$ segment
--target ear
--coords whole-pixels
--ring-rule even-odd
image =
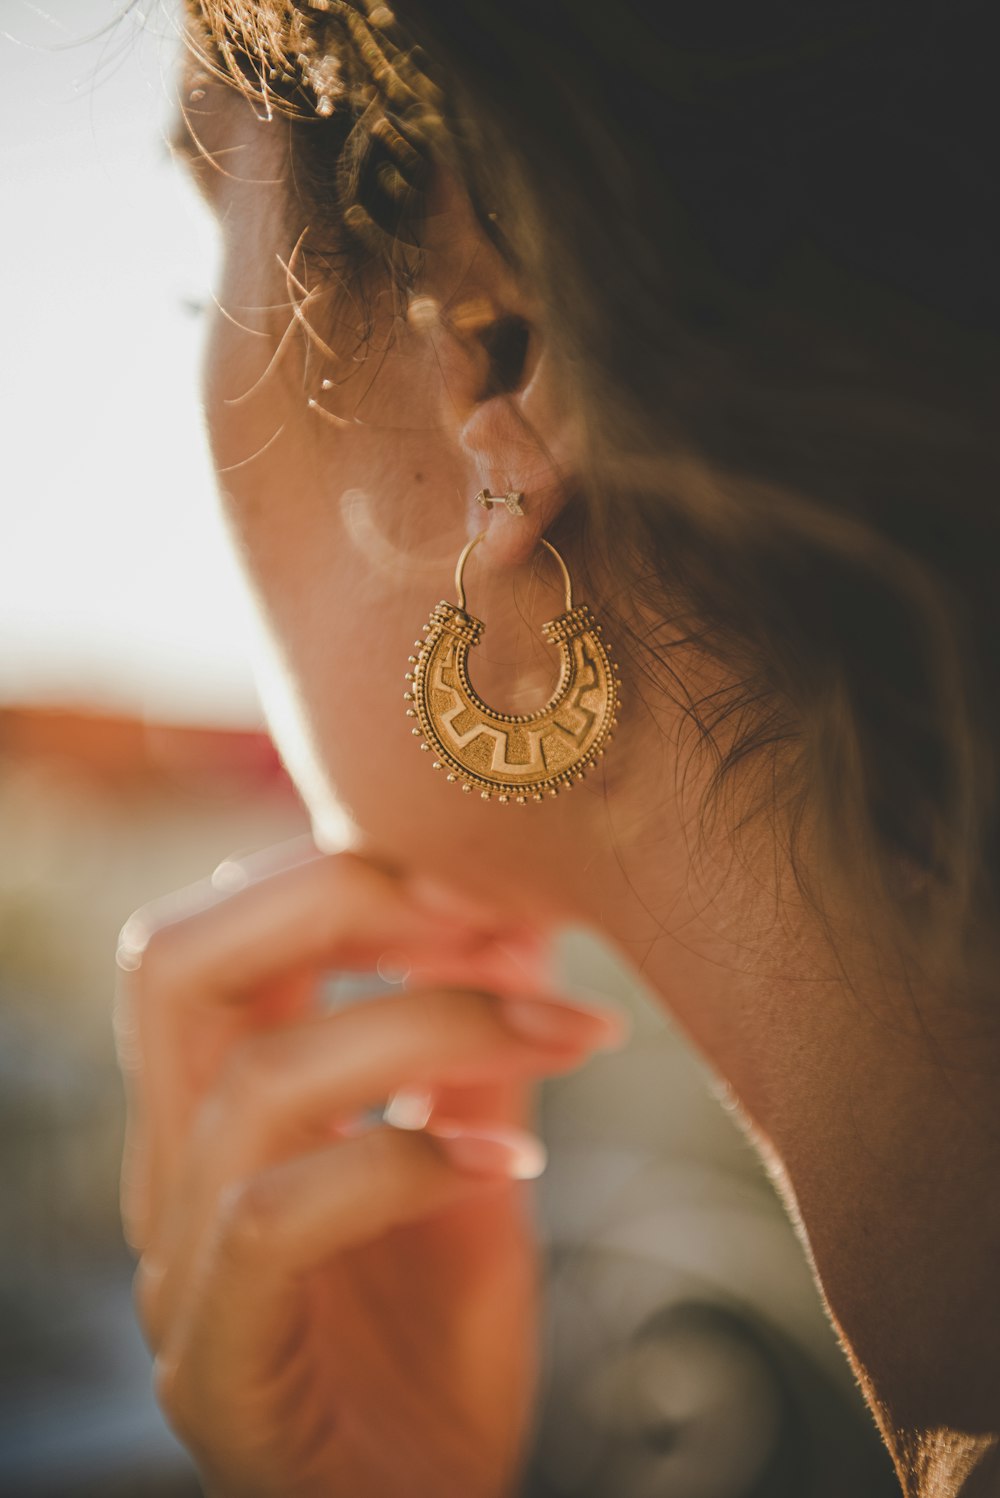
[[[465,520],[469,538],[486,531],[478,556],[500,568],[524,562],[578,487],[579,456],[583,449],[578,419],[556,377],[551,354],[546,345],[545,309],[517,279],[476,218],[464,188],[445,170],[437,177],[426,225],[424,295],[411,302],[411,322],[430,335],[441,385],[443,427],[456,443],[465,480]],[[521,494],[522,515],[513,514],[502,501],[507,493]],[[502,499],[487,509],[477,502],[476,496],[483,490]]]

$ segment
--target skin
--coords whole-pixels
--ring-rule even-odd
[[[598,773],[559,801],[525,809],[483,804],[442,781],[415,746],[401,701],[407,657],[469,534],[488,532],[468,571],[469,607],[489,624],[473,665],[477,687],[499,706],[525,711],[545,699],[552,671],[536,629],[561,608],[555,574],[534,566],[538,538],[572,503],[580,433],[554,378],[540,310],[480,234],[459,186],[443,173],[432,194],[418,309],[385,349],[390,304],[377,298],[373,348],[356,360],[356,316],[334,306],[296,244],[310,227],[287,190],[287,125],[261,122],[232,90],[215,83],[190,110],[195,173],[219,220],[225,257],[205,362],[206,409],[224,506],[266,622],[269,717],[323,840],[352,850],[268,878],[183,920],[142,913],[119,1014],[133,1107],[124,1201],[140,1263],[138,1301],[158,1361],[160,1398],[216,1493],[266,1495],[392,1492],[405,1472],[408,1493],[498,1494],[509,1490],[531,1412],[535,1256],[520,1191],[493,1156],[492,1176],[450,1163],[433,1124],[525,1126],[534,1077],[577,1063],[610,1032],[555,1003],[538,939],[563,918],[592,924],[632,962],[729,1085],[800,1230],[835,1323],[911,1498],[1000,1493],[1000,1296],[995,1087],[1000,1041],[988,1018],[907,973],[846,896],[830,892],[821,922],[792,877],[777,816],[736,835],[725,816],[697,832],[707,772],[669,694],[627,685],[621,732]],[[405,1000],[330,1019],[313,1013],[316,973],[385,951],[403,951],[422,981]],[[481,400],[485,364],[476,319],[516,313],[532,325],[525,384],[508,400]],[[430,1129],[308,1142],[403,1086],[434,1086]],[[514,1051],[501,1012],[516,993],[575,1028],[573,1043]],[[525,492],[523,519],[469,501],[482,486]],[[695,656],[674,661],[695,693],[723,683]],[[329,1331],[322,1347],[303,1348],[304,1311]],[[434,927],[415,893],[429,888],[448,909]],[[425,1362],[443,1323],[455,1333],[447,1355]],[[388,1419],[398,1441],[373,1441]],[[414,1028],[391,1047],[406,1011]]]

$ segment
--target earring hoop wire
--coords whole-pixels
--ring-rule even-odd
[[[466,606],[466,596],[463,577],[466,561],[473,550],[485,537],[487,533],[485,529],[470,540],[463,549],[456,564],[455,576],[456,598],[458,607],[465,612]],[[539,544],[549,551],[559,566],[565,591],[565,612],[570,612],[573,607],[571,578],[563,558],[553,545],[543,537],[539,537]]]
[[[455,568],[456,603],[441,600],[422,627],[424,638],[415,641],[405,678],[409,685],[403,696],[421,750],[435,754],[432,765],[469,795],[478,789],[481,799],[522,805],[558,795],[584,778],[602,756],[617,726],[621,679],[614,661],[602,637],[602,627],[585,602],[573,607],[570,574],[563,559],[551,542],[538,538],[558,564],[565,590],[565,611],[541,626],[541,637],[560,652],[560,677],[544,707],[519,715],[493,709],[477,692],[469,676],[468,654],[481,640],[486,624],[467,610],[463,572],[469,555],[487,533],[483,530],[464,545]]]

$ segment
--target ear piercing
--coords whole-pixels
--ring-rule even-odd
[[[511,514],[519,516],[524,516],[523,504],[524,494],[520,491],[512,491],[502,496],[493,496],[488,489],[483,489],[476,496],[477,503],[485,510],[491,510],[494,504],[503,503]]]

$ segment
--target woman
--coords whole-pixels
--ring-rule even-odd
[[[123,1202],[161,1400],[216,1495],[493,1495],[516,1491],[533,1399],[536,1292],[532,1232],[519,1181],[542,1168],[530,1125],[533,1084],[618,1039],[615,1017],[579,1010],[552,990],[545,935],[564,918],[589,922],[633,961],[727,1083],[799,1226],[829,1308],[908,1496],[1000,1493],[1000,1193],[996,1192],[997,532],[993,423],[997,313],[984,6],[915,17],[911,7],[605,4],[268,3],[204,0],[192,4],[177,142],[218,216],[225,254],[205,373],[207,415],[223,498],[275,649],[267,686],[273,727],[330,856],[237,869],[234,895],[208,891],[188,913],[139,912],[123,933],[119,1037],[131,1097]],[[479,698],[517,716],[543,709],[555,661],[539,627],[566,609],[553,545],[604,632],[572,655],[584,715],[563,726],[565,761],[495,726],[478,770],[459,752],[476,704],[452,635],[442,666],[439,621],[413,650],[463,548],[482,533],[459,582],[489,633],[471,658]],[[316,1005],[319,975],[382,962],[410,970],[410,990],[330,1015]],[[620,729],[608,743],[617,689],[596,638],[621,668]],[[369,1128],[367,1111],[391,1100],[388,1123]]]

